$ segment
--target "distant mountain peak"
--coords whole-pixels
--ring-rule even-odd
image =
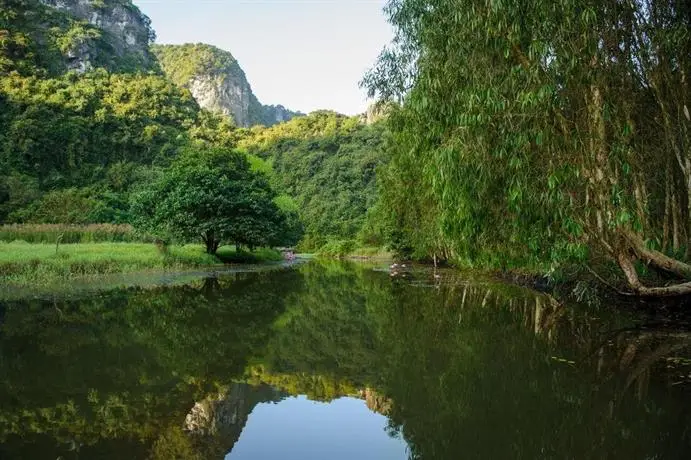
[[[158,60],[163,71],[174,83],[189,90],[200,106],[208,110],[231,116],[238,126],[247,127],[254,125],[264,125],[268,126],[292,119],[303,114],[291,111],[280,105],[262,105],[254,94],[243,70],[231,53],[211,45],[201,43],[178,45],[155,45],[151,48]]]

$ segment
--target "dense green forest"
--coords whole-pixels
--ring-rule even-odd
[[[334,240],[348,249],[358,243],[368,209],[376,199],[375,168],[382,163],[382,128],[365,126],[358,116],[350,118],[330,112],[319,112],[270,128],[237,129],[231,118],[201,109],[185,86],[192,74],[205,67],[233,70],[244,79],[244,74],[230,54],[204,44],[179,47],[156,46],[147,65],[116,60],[104,32],[33,0],[4,1],[0,25],[2,65],[0,69],[0,223],[90,224],[95,223],[135,224],[144,232],[177,242],[194,241],[197,234],[226,236],[204,241],[211,253],[219,244],[234,243],[251,246],[292,245],[300,241],[305,232],[304,249],[315,250]],[[215,174],[227,174],[245,169],[236,185],[208,190],[204,206],[194,194],[195,178],[205,175],[211,185]],[[82,72],[68,69],[74,49],[86,44],[97,49],[92,69]],[[193,197],[190,207],[213,207],[215,218],[200,212],[195,228],[170,223],[186,221],[189,216],[178,207],[181,197]],[[143,218],[154,203],[170,203],[168,214],[159,214],[157,223]],[[251,94],[250,111],[256,122],[264,122],[263,106]],[[247,192],[230,207],[226,198],[241,189]],[[173,197],[167,184],[188,184]],[[139,14],[147,28],[149,22],[130,2],[121,2]],[[158,194],[143,198],[146,191],[158,190]],[[155,33],[148,28],[147,36],[152,39]],[[228,213],[237,216],[231,224]]]
[[[282,237],[243,238],[261,244],[296,244],[305,250],[341,254],[360,246],[386,247],[405,257],[446,260],[462,266],[507,270],[525,269],[553,276],[589,276],[626,293],[656,296],[690,293],[691,183],[689,84],[691,10],[685,1],[601,2],[574,0],[559,6],[532,0],[510,5],[481,1],[391,0],[385,9],[396,36],[361,82],[385,109],[381,120],[373,124],[324,110],[270,127],[236,128],[231,118],[200,109],[186,86],[191,75],[203,68],[241,70],[231,55],[208,45],[158,46],[124,54],[106,32],[33,0],[4,0],[0,24],[0,223],[143,223],[136,213],[143,191],[158,188],[164,201],[186,151],[217,158],[221,150],[229,165],[241,154],[249,165],[247,183],[264,184],[247,195],[273,196],[261,210],[250,199],[241,205],[267,217],[279,208]],[[138,15],[141,39],[150,44],[155,36],[148,20],[129,2],[115,2]],[[73,70],[76,51],[90,49],[90,69]],[[188,239],[193,232],[168,226],[165,231],[172,240]],[[196,233],[230,234],[227,223],[217,218],[217,227]],[[272,219],[247,227],[247,232],[264,233]],[[161,224],[141,226],[142,230],[162,232]],[[254,120],[265,124],[256,102]],[[206,172],[220,174],[223,168],[219,165]]]
[[[368,211],[375,206],[378,198],[376,179],[376,171],[387,162],[383,144],[384,134],[384,124],[364,125],[359,117],[349,117],[326,111],[320,111],[268,128],[257,127],[248,131],[239,142],[241,149],[264,160],[269,164],[273,183],[277,190],[292,199],[296,206],[304,226],[303,248],[307,250],[323,249],[337,253],[346,253],[358,246],[382,246],[384,242],[379,233],[371,231]]]
[[[433,0],[390,0],[385,8],[396,37],[362,81],[372,95],[395,104],[389,114],[392,162],[382,181],[383,199],[391,220],[399,230],[396,244],[420,256],[437,255],[476,267],[528,268],[552,272],[568,266],[587,266],[592,275],[630,293],[659,296],[691,292],[691,267],[688,263],[691,247],[691,130],[689,74],[691,70],[691,7],[687,1],[606,1],[572,0],[557,2],[526,0],[521,2]]]

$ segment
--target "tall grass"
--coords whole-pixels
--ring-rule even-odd
[[[201,245],[173,246],[164,254],[151,244],[123,243],[71,244],[61,245],[58,252],[53,244],[29,244],[24,242],[0,243],[0,282],[24,285],[68,280],[75,277],[82,276],[133,272],[147,270],[166,270],[215,265],[221,263],[218,259],[205,253]]]
[[[143,242],[147,239],[135,233],[131,225],[100,224],[82,225],[55,224],[13,224],[0,226],[0,242],[23,241],[29,243],[50,243],[55,244],[61,237],[61,243],[67,244],[82,243],[121,242]]]
[[[283,260],[281,254],[275,250],[260,248],[253,252],[237,251],[231,245],[219,249],[218,257],[207,254],[202,245],[168,246],[164,252],[152,244],[136,243],[101,243],[63,244],[58,247],[51,243],[32,244],[24,241],[15,241],[10,243],[0,242],[0,286],[4,283],[24,285],[46,284],[68,280],[82,276],[127,273],[149,270],[164,271],[218,265],[225,263],[252,263]]]

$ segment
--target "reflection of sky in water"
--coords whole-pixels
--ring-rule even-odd
[[[259,403],[251,413],[239,439],[232,452],[226,456],[226,460],[262,460],[266,459],[297,460],[352,460],[403,460],[407,458],[407,447],[403,439],[390,437],[386,431],[387,418],[368,409],[364,401],[352,398],[342,398],[327,404],[308,400],[303,396],[284,400],[276,404],[270,403]]]

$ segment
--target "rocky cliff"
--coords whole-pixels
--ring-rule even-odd
[[[187,44],[185,45],[155,45],[152,49],[166,75],[177,84],[188,89],[201,107],[232,117],[236,125],[244,127],[260,124],[268,126],[288,120],[302,114],[288,110],[282,106],[263,106],[253,93],[244,72],[231,53],[206,44]]]
[[[39,0],[47,9],[51,30],[58,30],[56,43],[63,55],[65,68],[82,72],[98,67],[104,67],[114,71],[138,71],[150,69],[155,61],[150,53],[149,46],[155,37],[150,20],[129,0]]]
[[[235,383],[226,391],[217,395],[210,396],[194,405],[185,418],[184,429],[193,439],[202,452],[202,458],[222,458],[231,451],[239,439],[251,412],[257,404],[265,402],[277,402],[283,399],[286,395],[266,385],[254,386],[243,384]]]

